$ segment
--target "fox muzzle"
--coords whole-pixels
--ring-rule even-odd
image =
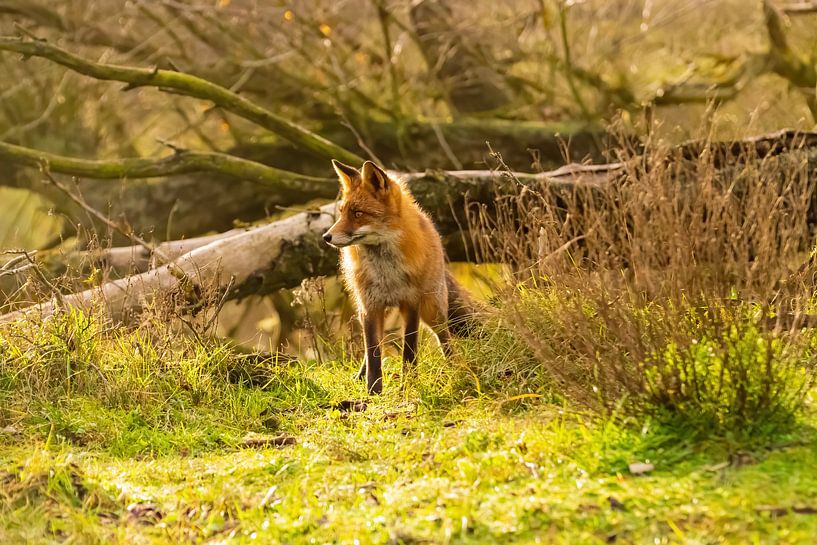
[[[348,246],[357,242],[365,236],[365,234],[354,236],[356,235],[342,234],[334,234],[330,231],[328,231],[322,235],[323,240],[328,244],[337,248],[340,248]]]

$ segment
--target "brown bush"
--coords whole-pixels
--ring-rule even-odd
[[[618,404],[701,420],[717,429],[750,427],[795,414],[812,379],[814,334],[795,323],[813,304],[810,251],[814,242],[808,216],[815,196],[806,176],[810,164],[807,149],[784,157],[759,157],[749,146],[736,153],[713,153],[711,147],[692,159],[660,144],[650,143],[642,153],[621,152],[624,174],[606,187],[544,187],[521,189],[516,196],[500,202],[497,214],[489,216],[478,209],[471,212],[476,244],[484,259],[505,261],[513,265],[512,287],[503,292],[501,313],[507,324],[532,350],[565,396],[587,406],[610,409]]]

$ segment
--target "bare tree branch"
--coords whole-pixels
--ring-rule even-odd
[[[66,30],[66,25],[62,18],[58,14],[44,6],[30,0],[0,0],[0,13],[9,13],[26,17],[41,25],[55,28],[59,30]]]
[[[787,42],[783,19],[778,9],[771,4],[768,0],[764,0],[763,6],[765,21],[769,36],[770,48],[768,55],[771,70],[799,87],[814,88],[817,83],[817,67],[812,63],[808,62],[792,49]]]
[[[296,145],[321,156],[356,163],[364,161],[359,156],[227,89],[200,77],[170,70],[140,68],[98,63],[80,57],[45,41],[11,37],[0,37],[0,50],[16,52],[28,57],[32,56],[44,58],[82,74],[99,80],[127,82],[126,90],[146,86],[212,102],[224,109],[251,121],[275,133]]]

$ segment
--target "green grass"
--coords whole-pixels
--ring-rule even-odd
[[[592,425],[552,407],[536,407],[516,415],[498,413],[495,402],[474,402],[446,415],[425,414],[417,407],[384,399],[363,413],[342,414],[332,410],[309,410],[283,418],[299,442],[293,446],[255,450],[223,445],[190,455],[183,449],[158,456],[122,457],[107,449],[91,449],[66,442],[25,439],[3,448],[2,462],[14,483],[21,479],[25,490],[7,499],[1,514],[8,542],[58,542],[70,534],[79,542],[178,542],[184,540],[224,540],[228,542],[307,542],[416,543],[425,542],[490,543],[494,542],[601,543],[616,540],[621,543],[773,543],[810,543],[817,528],[817,517],[795,514],[773,518],[755,511],[763,505],[791,507],[817,503],[817,443],[805,432],[788,445],[731,456],[737,465],[721,468],[718,463],[730,460],[729,449],[721,444],[694,447],[677,442],[677,437],[658,438],[608,426]],[[647,459],[657,466],[650,476],[629,476],[625,463]]]
[[[77,314],[56,322],[7,330],[0,346],[0,535],[4,543],[448,543],[812,543],[817,531],[817,515],[768,513],[765,508],[817,507],[817,438],[812,427],[817,418],[810,407],[791,430],[751,441],[717,437],[692,441],[690,432],[646,419],[604,418],[576,412],[529,384],[528,396],[517,387],[474,380],[485,373],[459,363],[443,366],[430,339],[423,341],[423,358],[410,387],[400,389],[397,358],[386,359],[386,395],[370,400],[365,411],[347,412],[336,407],[340,401],[365,399],[362,385],[350,380],[356,361],[249,364],[226,347],[203,347],[180,335],[167,347],[143,331],[108,330]],[[248,432],[260,437],[283,435],[295,437],[295,445],[255,448],[241,446]],[[649,461],[656,469],[643,476],[630,475],[628,463]],[[495,349],[511,359],[514,347],[500,343]]]

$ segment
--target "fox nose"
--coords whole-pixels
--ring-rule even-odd
[[[322,237],[325,242],[330,243],[332,239],[332,234],[328,232],[325,232]]]

